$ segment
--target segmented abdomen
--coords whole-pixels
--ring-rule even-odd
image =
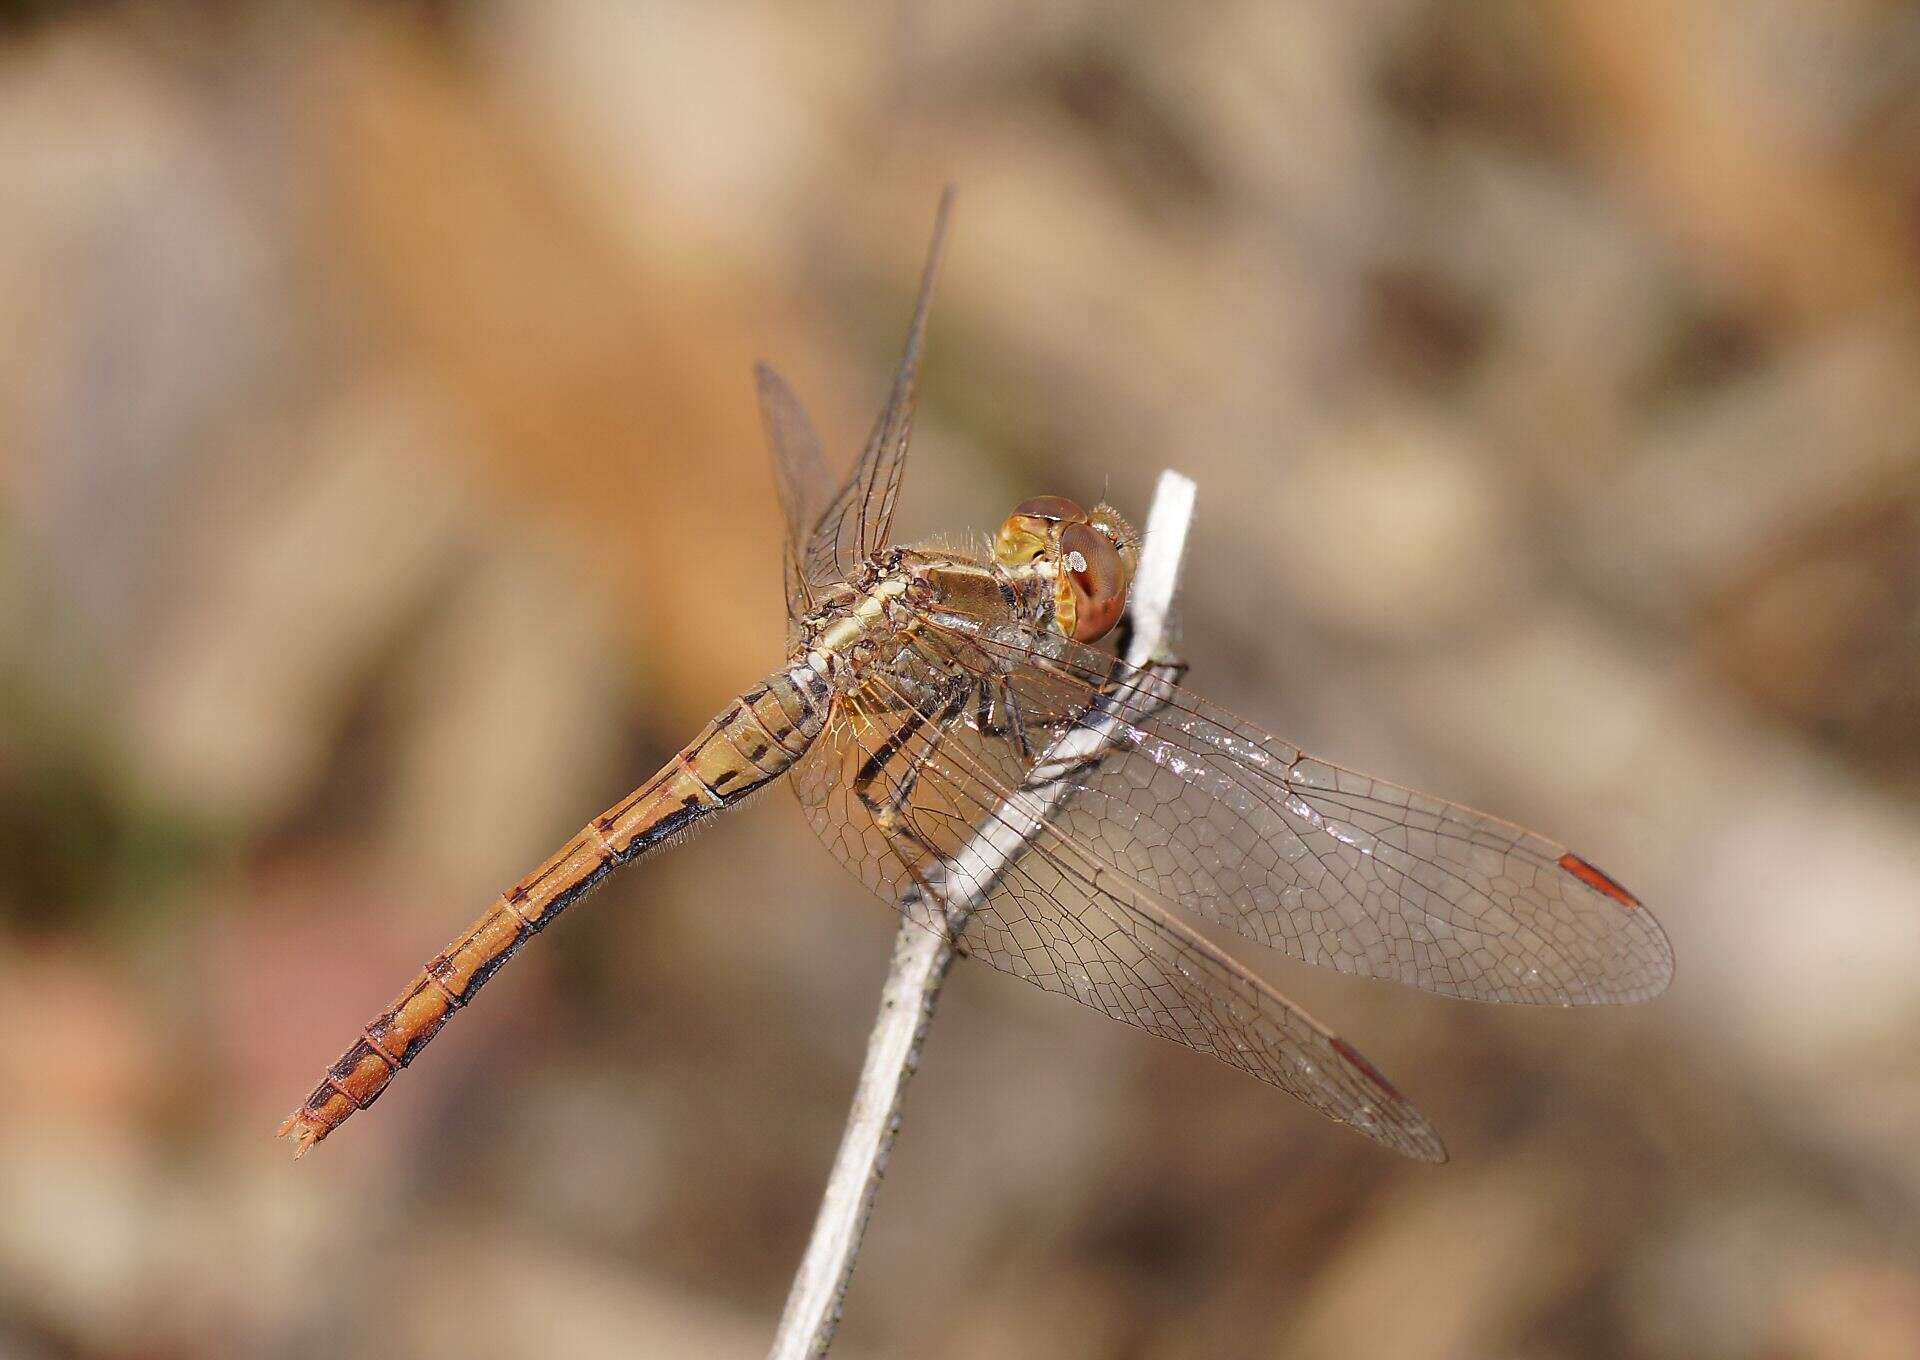
[[[798,666],[769,678],[717,718],[655,776],[589,824],[540,867],[509,889],[465,932],[441,951],[388,1007],[370,1021],[303,1104],[281,1124],[279,1134],[298,1140],[297,1156],[375,1100],[393,1078],[527,941],[619,866],[644,855],[786,771],[825,725],[826,683],[808,667]]]

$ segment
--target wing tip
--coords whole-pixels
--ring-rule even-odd
[[[1438,1132],[1426,1117],[1410,1104],[1402,1101],[1389,1112],[1391,1118],[1372,1127],[1357,1123],[1353,1127],[1390,1150],[1410,1160],[1430,1165],[1441,1165],[1450,1161],[1450,1154]]]
[[[1650,1001],[1659,997],[1669,990],[1675,977],[1676,961],[1673,949],[1663,930],[1655,922],[1653,928],[1662,950],[1661,958],[1656,968],[1652,970],[1642,989],[1642,994],[1634,998],[1635,1001]]]
[[[1597,999],[1606,1002],[1636,1003],[1653,999],[1668,991],[1675,973],[1675,952],[1664,930],[1642,901],[1608,873],[1578,854],[1567,850],[1556,861],[1561,869],[1589,889],[1619,906],[1633,919],[1644,944],[1654,952],[1636,971],[1629,985],[1616,992],[1597,994]]]
[[[1377,1129],[1361,1128],[1362,1132],[1409,1160],[1430,1165],[1443,1165],[1450,1161],[1450,1154],[1438,1131],[1419,1110],[1403,1100],[1391,1110],[1392,1120]]]
[[[1336,1053],[1384,1096],[1382,1113],[1389,1117],[1373,1128],[1363,1123],[1354,1124],[1360,1131],[1411,1159],[1432,1164],[1442,1164],[1450,1159],[1443,1141],[1428,1119],[1362,1054],[1351,1044],[1337,1035],[1329,1035],[1329,1042]]]

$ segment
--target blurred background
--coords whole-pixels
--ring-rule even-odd
[[[1620,1012],[1482,1008],[1255,960],[1372,1056],[1438,1123],[1455,1157],[1444,1169],[1405,1164],[1241,1075],[977,967],[956,969],[912,1095],[835,1353],[850,1357],[1912,1357],[1920,1341],[1920,12],[1883,0],[1051,4],[58,4],[0,4],[0,1347],[13,1357],[759,1356],[768,1342],[838,1137],[893,932],[778,791],[612,884],[526,953],[381,1103],[297,1166],[270,1134],[364,1021],[457,929],[781,657],[779,522],[753,404],[752,359],[786,369],[841,457],[859,444],[893,362],[940,184],[962,187],[899,529],[980,532],[1041,491],[1143,508],[1163,465],[1199,480],[1183,617],[1194,686],[1313,751],[1532,823],[1605,864],[1659,913],[1681,961],[1666,999]]]

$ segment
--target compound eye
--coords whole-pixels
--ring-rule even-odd
[[[1006,566],[1025,566],[1045,555],[1051,548],[1050,535],[1063,520],[1082,524],[1086,519],[1086,512],[1075,502],[1062,496],[1040,496],[1025,501],[1016,506],[996,535],[994,549],[995,558]]]
[[[1064,496],[1045,495],[1028,499],[1017,506],[1011,514],[1016,517],[1025,516],[1054,522],[1069,521],[1086,521],[1087,513],[1078,503]]]
[[[1072,593],[1074,606],[1071,636],[1076,640],[1088,644],[1105,635],[1118,621],[1125,607],[1132,572],[1131,565],[1111,538],[1086,523],[1075,523],[1064,526],[1060,533],[1060,559],[1063,576]]]

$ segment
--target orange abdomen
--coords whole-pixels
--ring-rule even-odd
[[[824,726],[827,694],[824,681],[803,665],[771,677],[711,723],[652,779],[594,820],[547,861],[507,891],[469,929],[443,949],[386,1009],[370,1021],[303,1104],[280,1125],[279,1134],[296,1138],[301,1154],[359,1110],[366,1109],[445,1024],[520,947],[616,868],[638,858],[785,772]]]

